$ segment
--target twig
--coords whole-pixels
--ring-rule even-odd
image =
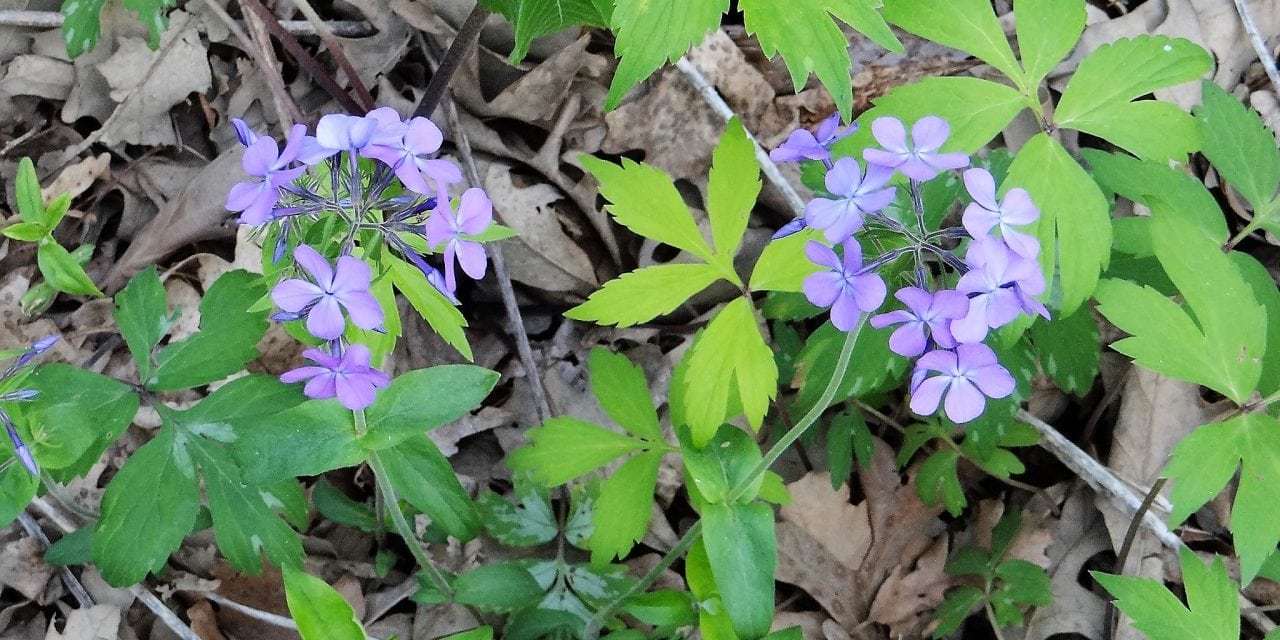
[[[503,251],[499,243],[491,243],[488,247],[512,335],[516,342],[517,352],[526,371],[526,377],[530,384],[536,410],[541,421],[551,419],[552,414],[536,361],[529,341]],[[447,121],[462,160],[467,179],[471,186],[483,188],[467,134],[461,126],[456,103],[446,88],[442,94]],[[462,33],[458,34],[453,43],[462,39]],[[426,103],[426,95],[418,107]],[[437,71],[437,76],[443,72]]]
[[[292,0],[295,5],[315,28],[317,34],[328,49],[334,60],[347,76],[350,84],[366,110],[371,110],[375,106],[375,102],[371,94],[346,56],[342,45],[328,29],[323,20],[307,0]]]
[[[66,18],[60,13],[48,11],[12,10],[0,10],[0,26],[7,26],[27,28],[41,28],[48,29],[61,27]],[[364,21],[325,21],[324,26],[334,35],[342,37],[366,37],[375,34],[373,26]],[[285,31],[296,36],[314,36],[318,35],[316,26],[307,20],[283,20],[279,22]],[[234,22],[236,29],[243,29],[243,23]],[[198,30],[204,25],[198,25]]]
[[[62,581],[75,598],[80,608],[85,609],[91,608],[95,604],[85,588],[67,566],[60,566],[59,570]],[[37,523],[25,510],[18,514],[18,520],[25,531],[41,545],[42,549],[47,549],[51,546],[51,542]]]
[[[793,187],[781,173],[778,167],[751,132],[747,130],[747,135],[753,146],[757,160],[766,176],[792,208],[796,217],[804,216],[805,204]],[[707,78],[685,56],[676,61],[676,67],[687,77],[714,112],[728,122],[736,114]]]
[[[182,640],[201,640],[187,625],[156,596],[139,583],[128,588],[133,595],[176,635]],[[65,533],[73,533],[78,527],[68,519],[52,505],[38,497],[33,499],[29,506],[33,507]]]
[[[251,44],[248,50],[256,62],[271,93],[278,123],[284,132],[288,132],[294,123],[304,120],[304,116],[296,103],[292,99],[284,85],[279,63],[272,46],[264,23],[257,14],[245,10],[242,2],[241,9],[247,19],[250,34]],[[208,1],[207,4],[212,7],[217,6],[216,2]]]
[[[440,60],[422,96],[413,113],[414,117],[430,117],[444,96],[450,80],[477,43],[484,25],[491,12],[477,2],[459,29],[448,49]]]
[[[1114,567],[1114,572],[1119,575],[1123,574],[1124,565],[1131,550],[1141,524],[1140,518],[1146,514],[1166,483],[1167,479],[1162,477],[1157,479],[1145,496],[1137,512],[1132,519],[1126,533]]]
[[[329,72],[308,52],[304,49],[294,36],[283,30],[278,19],[258,0],[241,0],[241,6],[253,11],[267,29],[284,47],[305,72],[346,110],[351,114],[363,115],[366,111],[345,90],[340,87]]]
[[[1256,24],[1244,0],[1234,0],[1237,12],[1264,69],[1276,92],[1280,95],[1280,70],[1277,66],[1275,57],[1268,48],[1265,41]]]
[[[294,630],[298,629],[296,622],[288,617],[257,609],[232,600],[214,592],[200,592],[202,597],[221,606],[234,610],[249,617],[277,627]]]

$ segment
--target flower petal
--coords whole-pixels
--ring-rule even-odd
[[[304,394],[308,397],[314,399],[323,399],[332,398],[337,395],[335,380],[337,376],[332,371],[326,371],[324,374],[311,378],[304,387]]]
[[[335,377],[336,394],[341,404],[349,410],[356,411],[364,409],[372,405],[376,397],[376,391],[373,384],[362,375],[340,375]]]
[[[887,294],[885,283],[880,276],[874,273],[869,273],[853,278],[852,286],[853,296],[857,306],[861,311],[869,313],[875,311],[882,305]]]
[[[926,116],[917,121],[912,128],[912,141],[917,152],[922,154],[936,151],[945,143],[950,134],[949,124],[943,119],[936,116]]]
[[[802,288],[807,299],[813,304],[820,307],[830,307],[841,293],[843,278],[837,273],[826,271],[812,274],[806,277],[803,283]]]
[[[806,257],[814,264],[838,271],[842,269],[842,264],[839,258],[831,248],[817,241],[811,240],[805,244],[804,250]]]
[[[973,372],[970,377],[980,390],[987,396],[993,398],[1003,398],[1012,394],[1016,387],[1016,382],[1012,375],[1003,366],[993,364]]]
[[[472,234],[479,234],[489,227],[493,219],[493,203],[481,188],[469,188],[461,195],[457,216],[457,228],[461,233]]]
[[[960,424],[966,423],[980,416],[985,408],[985,397],[971,382],[963,378],[958,378],[953,380],[946,396],[944,406],[947,417],[955,423]]]
[[[901,310],[896,310],[876,315],[869,319],[869,324],[874,328],[879,329],[896,324],[907,322],[917,321],[916,317],[907,311]]]
[[[294,251],[293,258],[313,279],[322,290],[330,290],[334,276],[333,272],[328,261],[313,248],[308,245],[299,245]]]
[[[486,272],[487,258],[485,250],[482,244],[476,242],[460,240],[455,240],[457,259],[463,271],[474,280],[479,280],[483,278]]]
[[[911,322],[898,328],[890,337],[888,344],[892,352],[905,357],[914,357],[923,354],[927,345],[927,341],[922,322]]]
[[[352,292],[367,292],[371,285],[372,272],[370,266],[363,261],[352,256],[340,256],[337,261],[335,274],[328,291],[339,296]]]
[[[873,121],[871,128],[872,133],[877,142],[886,150],[895,153],[902,153],[907,151],[905,127],[901,121],[893,117],[880,117]]]
[[[924,380],[917,386],[912,395],[909,405],[911,410],[918,415],[927,416],[934,414],[937,410],[943,394],[949,386],[951,379],[945,376],[934,376]]]
[[[336,298],[326,294],[313,306],[308,314],[306,325],[309,332],[315,337],[327,340],[334,340],[342,336],[345,330],[346,324],[339,304]]]
[[[248,209],[259,196],[262,189],[267,188],[267,183],[263,182],[241,182],[232,186],[229,192],[225,203],[225,207],[228,211],[239,212]]]
[[[346,310],[353,324],[361,329],[370,330],[381,328],[385,318],[383,309],[374,296],[366,291],[351,291],[340,294],[339,301]]]
[[[850,197],[856,193],[862,181],[862,171],[856,160],[851,157],[843,157],[836,161],[825,177],[825,186],[830,193],[841,196]]]
[[[290,384],[309,379],[332,372],[329,369],[317,366],[304,366],[287,371],[280,375],[279,379],[286,384]]]
[[[975,202],[966,206],[962,218],[962,225],[972,238],[979,239],[986,237],[1000,222],[1000,218],[997,212],[989,210]]]
[[[248,175],[261,178],[269,173],[279,156],[279,150],[276,142],[272,137],[262,136],[247,147],[242,158],[242,167]]]
[[[409,121],[408,128],[404,135],[405,148],[414,155],[429,155],[439,150],[443,140],[442,131],[428,119],[423,117],[415,117]]]
[[[831,307],[830,314],[832,324],[841,331],[848,332],[857,324],[862,312],[858,305],[856,297],[856,291],[850,291],[846,288],[836,298]]]
[[[323,291],[313,283],[300,279],[293,278],[281,281],[272,289],[271,294],[272,301],[282,310],[295,313],[299,312],[318,298],[324,295]]]
[[[965,171],[962,175],[962,179],[969,194],[980,207],[993,211],[1000,209],[996,201],[996,195],[994,179],[990,172],[982,168],[976,168]]]

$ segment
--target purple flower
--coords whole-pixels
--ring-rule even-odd
[[[365,409],[373,403],[376,395],[376,389],[385,387],[391,382],[387,374],[370,366],[371,354],[366,346],[358,344],[349,345],[340,357],[328,354],[318,349],[308,349],[303,352],[304,357],[314,362],[317,366],[304,366],[284,373],[280,378],[282,382],[291,383],[307,380],[304,390],[305,395],[314,399],[323,399],[336,397],[343,406],[353,411]]]
[[[963,225],[972,237],[977,238],[988,235],[995,228],[999,228],[1001,238],[1016,253],[1026,258],[1035,259],[1041,249],[1038,240],[1033,236],[1013,229],[1011,225],[1025,225],[1035,223],[1041,215],[1025,189],[1015,187],[1006,193],[1003,202],[997,202],[995,184],[992,176],[986,169],[976,168],[963,172],[963,179],[967,189],[974,201],[966,207],[963,216]]]
[[[315,137],[306,137],[298,160],[307,165],[314,165],[335,154],[344,151],[358,152],[370,143],[378,127],[379,121],[373,118],[340,114],[329,114],[322,117],[317,124]]]
[[[307,329],[316,337],[328,340],[338,339],[343,333],[346,325],[341,310],[345,309],[356,326],[363,329],[372,330],[380,327],[384,318],[383,309],[369,291],[371,283],[371,269],[365,262],[350,256],[338,257],[335,270],[331,268],[327,260],[308,245],[299,245],[294,253],[294,259],[311,277],[314,282],[296,278],[285,280],[277,284],[271,293],[272,299],[283,311],[307,317]]]
[[[17,359],[10,365],[0,377],[0,380],[9,378],[15,374],[17,370],[53,346],[60,338],[56,335],[50,335],[35,341],[32,345],[19,355]]]
[[[1005,368],[999,364],[994,351],[985,344],[961,344],[954,350],[936,350],[922,356],[917,363],[917,372],[937,371],[939,375],[925,378],[913,376],[911,410],[920,415],[930,415],[937,411],[939,403],[943,402],[946,416],[955,423],[969,422],[981,415],[985,408],[986,398],[1005,398],[1015,390],[1015,380]]]
[[[907,306],[908,310],[897,310],[871,317],[870,323],[875,329],[897,324],[902,324],[890,337],[889,344],[891,351],[905,357],[914,357],[925,353],[930,337],[939,347],[954,348],[956,344],[949,327],[950,321],[965,317],[969,305],[967,297],[957,291],[943,290],[933,294],[918,287],[907,287],[896,292],[895,297]]]
[[[857,123],[852,124],[844,129],[840,128],[840,115],[836,113],[822,121],[819,125],[816,135],[805,129],[798,129],[790,134],[787,140],[770,152],[770,158],[776,162],[796,162],[803,159],[820,160],[829,160],[831,156],[829,149],[836,142],[857,131]]]
[[[419,194],[447,197],[447,193],[437,194],[424,177],[430,178],[434,184],[450,184],[461,182],[462,176],[458,167],[448,160],[432,158],[443,142],[443,136],[439,128],[427,118],[415,117],[406,124],[402,124],[393,109],[384,107],[371,112],[368,117],[379,121],[379,127],[370,144],[362,150],[361,154],[381,161],[394,169],[396,175],[407,188]]]
[[[800,216],[787,223],[776,231],[771,237],[771,240],[776,240],[784,238],[799,232],[808,226],[805,217]]]
[[[865,177],[856,159],[846,157],[838,160],[827,173],[825,180],[827,190],[840,199],[815,198],[806,205],[805,219],[808,226],[825,230],[825,235],[829,242],[841,242],[863,227],[866,215],[880,211],[895,198],[896,188],[884,186],[893,175],[893,169],[872,164],[868,166]]]
[[[802,286],[807,299],[817,306],[832,308],[830,314],[833,325],[839,330],[847,332],[855,326],[861,313],[874,311],[882,304],[886,295],[886,285],[877,273],[860,273],[862,266],[862,253],[859,245],[854,239],[846,239],[843,243],[844,256],[842,261],[830,247],[816,241],[809,241],[805,247],[805,254],[812,262],[827,268],[807,277]]]
[[[28,472],[34,477],[39,477],[39,469],[35,459],[29,448],[21,438],[17,432],[16,427],[6,412],[0,409],[0,422],[3,422],[14,450],[14,455],[23,465]]]
[[[463,238],[463,235],[479,234],[489,227],[493,219],[492,202],[480,188],[470,188],[462,194],[456,213],[445,197],[441,197],[436,209],[425,224],[425,236],[432,249],[445,243],[445,286],[450,291],[456,291],[456,281],[454,265],[455,259],[467,275],[474,279],[480,279],[485,275],[487,263],[485,251],[481,243]]]
[[[246,122],[239,118],[232,118],[232,124],[239,141],[243,146],[247,147],[253,144],[258,138],[257,134],[250,128]]]
[[[241,224],[260,225],[270,221],[272,212],[280,197],[280,188],[291,183],[305,171],[306,167],[285,168],[297,158],[302,146],[306,129],[305,125],[294,125],[288,136],[284,150],[280,150],[276,141],[268,136],[258,136],[247,146],[242,161],[244,172],[260,180],[237,183],[230,191],[225,204],[227,210],[241,213],[240,220]]]
[[[1012,321],[1022,312],[1048,317],[1048,310],[1033,297],[1045,291],[1045,279],[1038,263],[1014,253],[1001,240],[987,236],[972,241],[966,254],[966,261],[971,269],[957,283],[957,290],[970,296],[967,316],[951,323],[951,333],[959,343],[974,343],[983,340],[990,328],[998,328]]]
[[[944,170],[961,168],[969,164],[969,157],[963,153],[938,153],[939,148],[944,144],[949,136],[949,126],[944,119],[934,116],[926,116],[915,123],[912,128],[912,144],[907,145],[905,127],[901,121],[892,117],[877,118],[871,125],[872,132],[877,141],[885,149],[868,149],[864,151],[864,158],[867,162],[899,170],[910,179],[921,181],[932,179]]]

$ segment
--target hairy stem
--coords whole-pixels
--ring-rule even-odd
[[[404,516],[394,489],[389,481],[385,468],[376,451],[370,452],[368,462],[375,476],[377,488],[381,495],[393,522],[394,527],[404,540],[414,558],[427,574],[434,587],[451,601],[455,593],[444,575],[427,554],[416,534]]]

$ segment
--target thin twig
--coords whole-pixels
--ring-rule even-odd
[[[352,98],[350,94],[340,87],[329,72],[300,44],[294,36],[283,30],[278,19],[258,0],[241,0],[241,6],[252,10],[275,39],[279,41],[299,65],[313,80],[342,106],[348,113],[362,115],[367,111]]]
[[[277,627],[294,630],[298,629],[297,624],[292,618],[257,609],[232,600],[214,592],[201,592],[200,595],[206,599],[223,607],[234,610],[246,616]]]
[[[246,17],[252,45],[248,50],[256,62],[270,91],[278,123],[283,131],[288,132],[294,123],[305,120],[301,110],[292,98],[284,84],[279,61],[276,56],[263,20],[255,13],[245,10],[242,2],[241,9]],[[207,5],[216,6],[216,2],[208,1]]]
[[[59,12],[47,11],[13,10],[0,10],[0,26],[8,26],[26,28],[41,28],[48,29],[61,27],[66,18]],[[334,36],[355,38],[373,35],[377,31],[366,21],[339,21],[325,21],[324,25]],[[280,25],[287,32],[296,36],[314,36],[318,35],[316,26],[307,20],[281,20]],[[244,23],[234,22],[236,29],[243,29]],[[197,25],[197,29],[204,30],[204,25]],[[214,3],[206,3],[213,7]]]
[[[1234,0],[1237,12],[1264,69],[1276,92],[1280,95],[1280,71],[1277,67],[1275,56],[1271,53],[1246,4],[1245,0]]]
[[[328,29],[323,20],[307,0],[292,0],[295,5],[315,28],[317,34],[328,49],[339,67],[348,77],[348,81],[366,110],[374,109],[375,102],[367,87],[360,78],[354,67],[346,56],[342,45]]]
[[[477,43],[484,25],[491,12],[477,2],[459,29],[448,49],[441,58],[413,113],[414,117],[430,117],[444,96],[452,77],[460,67]]]
[[[804,216],[805,204],[793,187],[781,173],[778,167],[751,132],[747,130],[747,135],[753,146],[757,160],[766,176],[792,208],[796,217]],[[708,79],[685,56],[676,61],[676,67],[687,77],[714,112],[727,121],[735,116],[734,111],[722,97]]]
[[[1130,524],[1126,531],[1125,536],[1114,566],[1114,573],[1122,576],[1125,563],[1141,526],[1140,518],[1146,514],[1166,483],[1168,479],[1162,477],[1157,479],[1145,496],[1137,512],[1131,520]]]
[[[67,566],[59,566],[59,572],[63,583],[75,598],[81,609],[91,608],[95,604],[85,588]],[[37,523],[25,510],[18,514],[18,521],[25,531],[40,544],[42,549],[47,549],[51,546],[51,542]]]

